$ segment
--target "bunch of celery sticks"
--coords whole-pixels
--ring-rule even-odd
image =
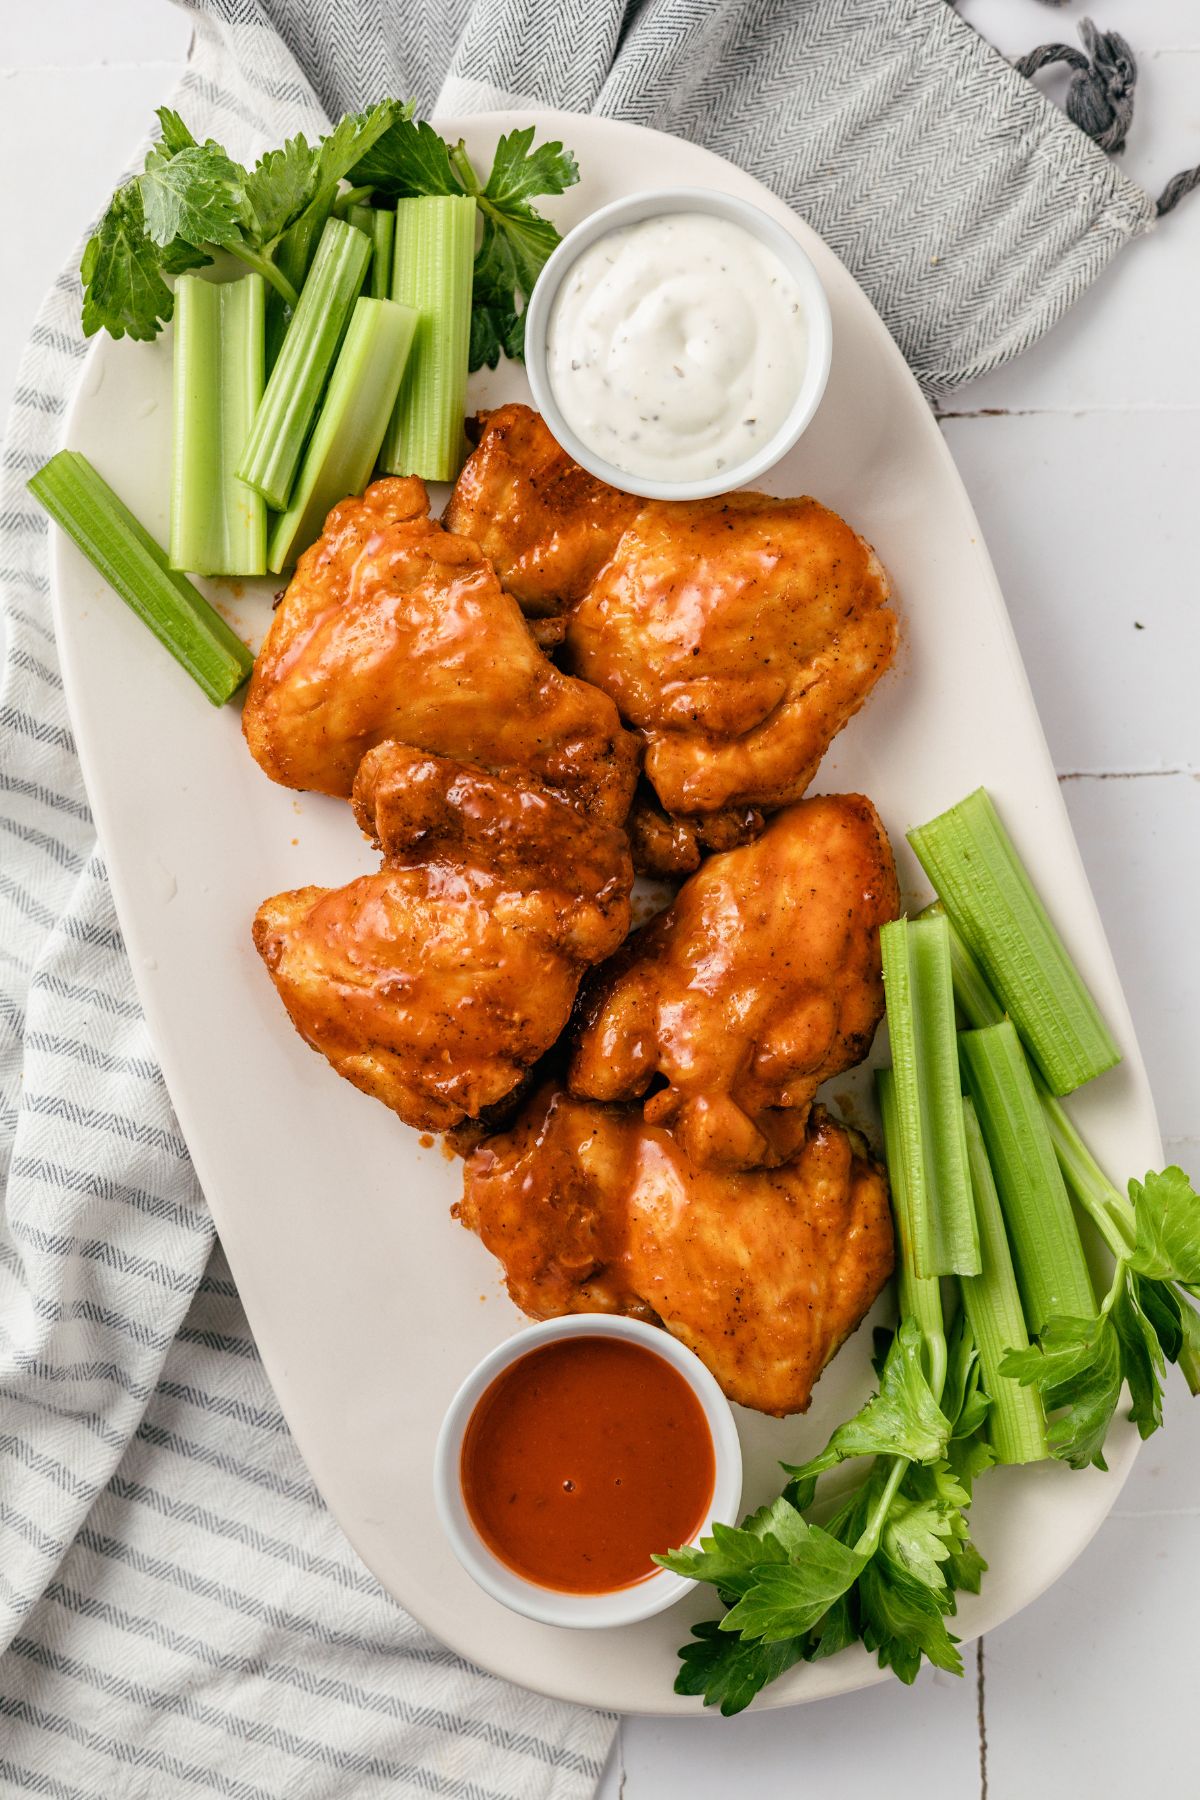
[[[904,1681],[913,1681],[923,1659],[960,1674],[963,1662],[947,1625],[960,1590],[978,1592],[986,1565],[967,1534],[973,1481],[989,1467],[1055,1458],[1075,1468],[1104,1467],[1103,1445],[1124,1386],[1143,1438],[1161,1426],[1165,1364],[1177,1363],[1194,1395],[1200,1383],[1200,1199],[1177,1167],[1130,1182],[1128,1199],[1107,1179],[1079,1136],[1060,1098],[1118,1063],[1119,1051],[1019,859],[990,797],[982,788],[908,837],[939,898],[919,916],[883,926],[881,948],[892,1065],[876,1075],[898,1240],[900,1324],[879,1364],[879,1392],[805,1465],[784,1465],[789,1481],[780,1497],[742,1522],[658,1560],[675,1571],[714,1585],[728,1608],[723,1618],[695,1627],[675,1687],[733,1714],[797,1661],[821,1659],[859,1640]],[[1114,1264],[1107,1290],[1098,1301],[1071,1200],[1094,1225]],[[819,1478],[841,1462],[868,1458],[861,1481],[811,1518]]]
[[[574,158],[559,142],[535,144],[532,126],[500,138],[486,181],[478,178],[462,143],[449,144],[405,103],[386,99],[344,119],[315,145],[298,135],[246,168],[212,140],[199,144],[177,112],[159,109],[160,135],[140,172],[116,191],[85,252],[82,264],[84,331],[147,339],[174,315],[170,533],[166,555],[81,454],[63,450],[29,481],[33,494],[217,705],[231,698],[251,671],[251,654],[185,575],[239,577],[282,572],[318,537],[332,505],[363,490],[373,472],[453,480],[465,451],[464,416],[468,371],[523,352],[524,303],[560,234],[530,203],[537,195],[561,193],[579,178]],[[219,259],[248,272],[215,282],[195,272]]]

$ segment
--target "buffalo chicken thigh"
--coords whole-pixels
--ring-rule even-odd
[[[897,628],[886,576],[870,546],[841,518],[815,500],[739,492],[696,502],[647,502],[611,488],[575,464],[531,409],[511,403],[482,418],[480,441],[460,475],[444,518],[450,529],[476,541],[494,564],[501,583],[532,616],[561,615],[565,667],[609,695],[645,747],[645,773],[656,800],[634,809],[635,860],[650,873],[679,873],[696,866],[704,849],[722,848],[761,827],[761,816],[803,796],[832,740],[863,703],[896,654]]]
[[[586,472],[558,445],[539,414],[520,404],[507,404],[479,419],[479,443],[463,468],[443,518],[448,530],[474,540],[492,561],[502,585],[532,617],[555,616],[583,596],[611,554],[642,503]]]
[[[670,1129],[697,1166],[744,1170],[786,1162],[803,1140],[809,1106],[820,1083],[862,1061],[884,1010],[878,927],[898,914],[898,889],[891,849],[878,815],[867,798],[851,795],[813,797],[779,813],[756,843],[710,857],[680,890],[671,906],[633,936],[606,968],[598,972],[582,1002],[582,1027],[569,1070],[569,1087],[577,1095],[608,1101],[643,1099],[645,1121]]]
[[[567,1022],[583,969],[613,952],[629,928],[632,873],[625,834],[547,790],[389,742],[368,753],[359,771],[353,799],[360,821],[385,852],[381,870],[336,889],[306,887],[265,901],[254,920],[253,938],[298,1032],[343,1075],[418,1129],[446,1130],[487,1113],[519,1090],[533,1064],[555,1042]]]
[[[610,559],[569,617],[565,653],[572,672],[605,691],[646,744],[645,773],[666,813],[688,816],[748,806],[772,811],[803,795],[831,741],[861,705],[893,659],[898,634],[886,578],[871,548],[841,519],[813,499],[786,499],[742,492],[695,503],[647,503],[627,529]]]
[[[743,1173],[698,1170],[669,1133],[645,1123],[635,1110],[577,1101],[552,1084],[540,1091],[510,1131],[485,1141],[467,1161],[460,1217],[502,1262],[513,1302],[535,1319],[575,1312],[618,1312],[660,1323],[698,1355],[732,1401],[777,1415],[805,1410],[818,1374],[869,1309],[893,1269],[894,1245],[886,1182],[853,1135],[813,1107],[795,1158],[781,1168]]]
[[[257,659],[243,714],[243,729],[253,756],[271,778],[290,787],[349,797],[360,761],[372,746],[390,739],[560,788],[614,825],[624,822],[636,778],[637,744],[621,727],[613,702],[597,689],[562,674],[539,650],[518,608],[475,543],[447,532],[429,517],[425,486],[415,478],[389,478],[332,509],[320,540],[302,556]]]

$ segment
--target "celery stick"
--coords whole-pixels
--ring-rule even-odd
[[[298,294],[302,291],[320,238],[336,197],[336,184],[324,188],[280,238],[275,254],[276,267]],[[272,289],[267,301],[266,336],[266,368],[268,375],[273,369],[296,309],[289,307],[276,290]]]
[[[1044,1114],[1013,1023],[1009,1021],[960,1034],[959,1042],[968,1089],[977,1111],[1015,1257],[1028,1331],[1036,1336],[1050,1317],[1063,1316],[1084,1319],[1096,1316],[1096,1304],[1080,1241]]]
[[[417,323],[416,313],[391,301],[359,297],[287,511],[276,520],[271,537],[269,567],[276,573],[319,537],[328,509],[347,495],[362,492],[373,469],[396,398]]]
[[[889,1067],[876,1070],[876,1089],[881,1115],[893,1210],[899,1244],[899,1309],[901,1318],[913,1317],[921,1327],[925,1348],[926,1376],[935,1395],[940,1395],[945,1380],[947,1356],[940,1282],[937,1277],[919,1277],[913,1265],[913,1215],[911,1194],[907,1180],[894,1073]]]
[[[391,296],[392,254],[395,224],[395,213],[389,209],[354,203],[346,212],[347,221],[371,238],[372,254],[366,284],[371,298],[387,299]]]
[[[964,1304],[980,1357],[984,1387],[992,1401],[988,1422],[988,1436],[999,1463],[1006,1464],[1030,1463],[1048,1457],[1043,1406],[1037,1392],[1000,1373],[1000,1362],[1008,1349],[1028,1350],[1029,1340],[998,1195],[973,1102],[965,1098],[963,1104],[969,1162],[981,1250],[982,1269],[979,1275],[960,1278]]]
[[[258,409],[236,473],[264,496],[271,508],[282,510],[287,504],[301,456],[370,258],[370,244],[365,235],[341,220],[328,219],[297,307]]]
[[[221,285],[188,273],[179,278],[175,291],[173,370],[173,440],[170,521],[170,559],[173,567],[207,575],[262,575],[266,567],[266,508],[262,497],[233,474],[263,390],[265,281],[255,273]]]
[[[200,686],[213,704],[224,704],[242,684],[253,668],[253,655],[183,574],[172,570],[162,549],[80,453],[61,450],[28,481],[28,488],[92,564]]]
[[[1115,1257],[1124,1257],[1133,1239],[1132,1213],[1127,1200],[1103,1172],[1068,1115],[1060,1099],[1050,1093],[1037,1069],[1030,1071],[1043,1110],[1059,1166],[1071,1195],[1093,1220]],[[961,1013],[974,1028],[999,1023],[1006,1016],[962,939],[951,923],[949,927],[951,964],[955,999]],[[938,901],[919,915],[923,918],[938,915],[943,911]]]
[[[383,299],[390,297],[393,274],[393,257],[396,215],[391,209],[372,208],[371,231],[373,250],[370,271],[370,289],[372,297]]]
[[[941,902],[935,901],[918,915],[919,919],[947,917],[952,983],[956,1004],[969,1025],[977,1028],[1001,1022],[1006,1015],[958,931],[949,919]]]
[[[416,310],[421,315],[410,361],[384,445],[382,464],[392,474],[415,474],[431,480],[452,480],[457,474],[465,451],[464,420],[470,332],[476,207],[474,197],[435,197],[398,200],[396,208],[391,298]]]
[[[909,840],[970,952],[976,957],[1053,1093],[1064,1095],[1121,1060],[1117,1046],[1022,865],[987,792],[982,787],[933,821],[908,833]]]
[[[883,925],[880,935],[887,1014],[895,1080],[897,1115],[904,1173],[912,1207],[914,1268],[923,1277],[979,1272],[980,1254],[972,1204],[963,1119],[947,924],[943,918],[917,921],[902,919]]]

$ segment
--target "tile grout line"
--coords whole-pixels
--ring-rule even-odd
[[[976,1650],[977,1674],[976,1684],[977,1706],[977,1717],[979,1736],[980,1800],[988,1800],[988,1753],[985,1708],[985,1639],[982,1635],[977,1641]]]
[[[106,60],[101,58],[64,65],[42,64],[0,64],[0,80],[21,76],[95,74],[110,71],[121,72],[164,69],[178,71],[187,64],[185,58],[153,58],[142,61],[132,60]]]
[[[958,410],[933,410],[936,422],[998,418],[1066,418],[1081,419],[1094,416],[1120,417],[1132,414],[1171,415],[1185,416],[1200,411],[1200,405],[1193,403],[1144,402],[1087,403],[1075,406],[1011,407],[1000,406]]]
[[[1172,767],[1124,770],[1078,770],[1057,772],[1057,782],[1127,780],[1187,777],[1194,778],[1200,774],[1200,770],[1190,765],[1180,765]]]

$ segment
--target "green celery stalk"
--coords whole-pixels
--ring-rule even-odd
[[[967,1086],[978,1115],[1013,1249],[1027,1327],[1036,1336],[1054,1315],[1086,1320],[1096,1316],[1096,1302],[1078,1234],[1044,1114],[1013,1023],[1007,1019],[1000,1024],[960,1033],[959,1042]]]
[[[909,832],[908,838],[951,918],[1008,1013],[1054,1095],[1066,1094],[1120,1061],[1117,1046],[1020,861],[989,795],[982,787],[931,822]]]
[[[955,1001],[969,1026],[977,1028],[1001,1022],[1006,1015],[954,924],[949,919],[941,902],[936,900],[918,915],[919,919],[947,917],[952,982]]]
[[[917,1276],[912,1258],[914,1221],[911,1193],[907,1179],[894,1071],[888,1067],[876,1070],[876,1089],[883,1127],[884,1146],[899,1246],[899,1310],[901,1318],[914,1318],[921,1327],[924,1345],[925,1372],[934,1394],[940,1396],[946,1375],[947,1357],[940,1279]]]
[[[276,511],[286,507],[311,427],[370,258],[370,240],[346,222],[330,218],[326,223],[307,280],[257,412],[237,470],[238,477],[256,489]]]
[[[275,265],[297,294],[301,293],[325,225],[331,213],[337,190],[335,184],[324,188],[279,239],[275,254]],[[295,312],[273,288],[267,299],[266,335],[266,369],[269,375],[274,366]]]
[[[392,299],[415,309],[420,316],[415,343],[381,456],[384,468],[394,474],[415,474],[429,480],[454,480],[465,451],[464,422],[470,334],[476,207],[474,197],[436,197],[398,200],[395,213]]]
[[[880,935],[888,1027],[891,1042],[899,1141],[906,1185],[911,1200],[914,1267],[920,1277],[979,1273],[980,1251],[973,1210],[962,1109],[948,933],[945,920],[899,920],[883,925]]]
[[[391,296],[392,259],[395,225],[395,213],[389,209],[363,204],[354,204],[345,212],[347,221],[371,238],[372,252],[367,279],[370,298],[387,299]]]
[[[1030,1070],[1059,1165],[1070,1194],[1095,1223],[1114,1257],[1123,1258],[1132,1242],[1133,1227],[1128,1200],[1103,1172],[1058,1098],[1050,1093],[1037,1069]],[[949,927],[952,974],[956,1004],[970,1026],[983,1027],[998,1023],[1006,1016],[976,962],[951,923]],[[936,902],[919,916],[923,918],[942,913],[941,902]]]
[[[960,1278],[964,1304],[979,1355],[984,1387],[993,1402],[988,1417],[988,1435],[998,1463],[1022,1464],[1047,1458],[1044,1409],[1037,1392],[1000,1373],[1000,1364],[1006,1351],[1029,1349],[1029,1340],[998,1194],[975,1110],[969,1098],[963,1104],[969,1164],[981,1247],[982,1271],[977,1275]]]
[[[254,660],[250,651],[184,575],[170,568],[166,554],[81,453],[61,450],[28,481],[28,488],[49,514],[72,539],[83,554],[193,678],[214,705],[228,701],[250,674]]]
[[[337,501],[363,490],[373,469],[396,398],[417,325],[417,314],[387,299],[358,298],[288,509],[274,522],[268,563],[273,572],[279,572],[319,537],[327,513]]]
[[[235,281],[214,284],[193,273],[180,276],[175,289],[173,368],[173,432],[170,522],[170,561],[175,568],[206,575],[262,575],[266,567],[266,510],[263,498],[233,473],[263,391],[266,283],[253,272]]]

